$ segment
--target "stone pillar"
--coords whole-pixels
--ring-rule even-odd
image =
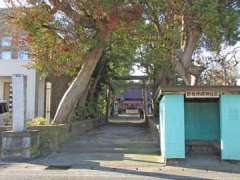
[[[13,132],[23,132],[25,129],[26,111],[26,91],[27,87],[26,78],[24,75],[20,74],[17,74],[12,76],[12,85],[13,105],[12,114],[13,128]]]
[[[40,141],[40,135],[38,130],[26,130],[25,126],[26,114],[26,89],[27,85],[25,76],[20,74],[18,75],[13,75],[12,77],[13,99],[13,126],[12,131],[8,131],[2,132],[2,144],[1,159],[6,160],[24,160],[31,159],[37,157],[40,153],[39,149]]]
[[[45,116],[48,121],[49,125],[51,122],[50,123],[51,119],[51,104],[52,88],[52,84],[48,82],[47,82],[45,87],[46,91],[45,100],[46,100],[45,105]]]

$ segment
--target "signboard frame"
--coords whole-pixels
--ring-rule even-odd
[[[187,98],[219,98],[220,96],[220,92],[216,91],[186,91],[185,96]]]

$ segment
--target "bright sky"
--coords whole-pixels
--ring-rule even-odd
[[[4,0],[0,0],[0,8],[6,7],[5,2],[4,4]]]
[[[143,72],[146,70],[142,67],[139,67],[137,64],[133,66],[133,70],[129,73],[134,76],[138,76],[147,75]]]

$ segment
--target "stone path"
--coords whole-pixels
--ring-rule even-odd
[[[112,123],[110,124],[90,132],[78,137],[74,137],[70,140],[63,144],[63,148],[57,153],[52,154],[45,158],[42,158],[34,161],[34,163],[42,164],[55,165],[62,165],[74,167],[86,167],[90,168],[103,165],[108,165],[112,167],[119,166],[125,167],[126,166],[136,166],[136,162],[139,162],[141,167],[142,166],[146,167],[159,165],[161,160],[158,144],[155,144],[148,129],[142,124],[118,124]]]

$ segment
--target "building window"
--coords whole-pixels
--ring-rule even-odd
[[[27,41],[28,37],[27,35],[21,35],[19,41],[19,45],[22,46],[26,46],[27,44],[28,39]]]
[[[28,60],[28,52],[26,51],[21,51],[19,52],[18,53],[18,59],[23,60]]]
[[[9,51],[5,51],[1,52],[1,59],[4,60],[10,60],[11,58],[11,52]]]
[[[1,40],[1,45],[2,47],[11,46],[12,37],[8,36],[4,36],[6,37],[2,37]]]

